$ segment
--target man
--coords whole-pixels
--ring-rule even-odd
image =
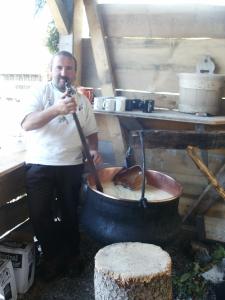
[[[27,135],[26,172],[26,184],[30,217],[34,230],[36,236],[41,246],[45,258],[44,271],[48,279],[52,279],[60,273],[68,270],[68,267],[79,268],[79,235],[77,209],[83,169],[83,165],[82,144],[73,118],[72,113],[76,112],[82,128],[88,143],[91,155],[95,164],[101,163],[101,157],[98,151],[98,147],[97,128],[91,105],[86,97],[80,94],[75,94],[75,96],[68,96],[65,86],[67,82],[72,85],[76,78],[77,65],[76,60],[69,52],[62,51],[54,55],[51,64],[51,81],[43,86],[31,96],[27,100],[21,124]],[[54,222],[53,203],[57,202],[60,210],[60,222]]]

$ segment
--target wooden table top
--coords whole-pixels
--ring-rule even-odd
[[[138,110],[134,111],[116,112],[115,110],[114,112],[100,111],[94,110],[95,114],[103,114],[107,115],[127,117],[138,118],[143,118],[159,120],[172,121],[200,124],[211,125],[225,125],[225,116],[200,116],[192,114],[177,112],[179,111],[171,110],[157,109],[150,113],[144,113]]]

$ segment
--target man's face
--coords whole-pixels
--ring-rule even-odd
[[[67,80],[70,84],[71,83],[75,80],[76,76],[76,72],[75,67],[76,69],[75,63],[73,59],[62,55],[58,55],[60,56],[55,56],[52,63],[52,71],[51,69],[52,79],[53,83],[56,88],[63,92],[65,91],[65,83]]]

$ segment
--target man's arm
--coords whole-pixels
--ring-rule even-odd
[[[53,119],[59,115],[67,115],[67,114],[75,112],[77,106],[75,101],[73,97],[72,98],[68,98],[62,99],[56,104],[50,107],[43,111],[32,112],[25,117],[21,124],[22,128],[26,131],[37,129],[42,127],[48,123]]]
[[[95,134],[92,134],[88,136],[87,135],[88,146],[89,144],[90,153],[93,158],[93,162],[96,164],[98,164],[102,163],[102,158],[99,152],[98,151],[98,137],[97,133],[93,133]]]

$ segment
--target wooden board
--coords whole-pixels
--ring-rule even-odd
[[[109,38],[107,40],[109,47],[109,54],[116,81],[115,88],[125,90],[133,90],[146,91],[150,93],[158,93],[167,95],[171,93],[179,93],[179,84],[178,73],[195,73],[196,65],[201,57],[206,54],[211,56],[214,60],[217,66],[216,73],[225,74],[225,62],[224,57],[225,39],[205,39],[199,40],[177,39],[149,39],[145,38],[141,39],[129,38]],[[83,51],[84,60],[82,82],[83,86],[92,86],[96,88],[100,87],[91,49],[90,40],[84,39]]]
[[[153,111],[155,112],[149,113],[144,113],[140,111],[126,111],[121,113],[117,112],[95,111],[95,114],[98,119],[99,115],[124,117],[131,118],[135,118],[146,119],[150,121],[157,120],[159,120],[164,123],[166,122],[166,126],[169,126],[169,123],[174,122],[175,122],[176,126],[174,129],[177,127],[178,129],[180,123],[187,123],[187,125],[192,124],[199,124],[208,125],[212,126],[212,130],[214,130],[214,126],[215,127],[219,125],[225,125],[225,116],[217,116],[209,117],[199,116],[191,114],[183,113],[177,111],[165,110],[161,109],[157,109]],[[170,127],[165,127],[168,128]]]
[[[206,237],[207,240],[219,241],[224,243],[225,241],[225,234],[224,236],[225,228],[225,203],[221,201],[220,202],[213,206],[207,213],[204,217],[204,221]],[[179,204],[179,213],[183,216],[187,213],[190,207],[194,203],[196,199],[192,197],[187,195],[183,195],[180,199]],[[197,231],[196,227],[193,228]]]
[[[143,132],[144,139],[146,148],[154,148],[177,149],[186,149],[189,145],[192,146],[197,147],[201,149],[225,149],[225,131],[221,131],[201,132],[203,133],[192,131],[158,130],[153,130],[149,129],[144,131]],[[133,137],[134,143],[139,143],[139,136]]]
[[[72,28],[73,36],[73,44],[72,42],[73,48],[72,53],[73,53],[77,60],[77,69],[78,71],[76,77],[76,83],[77,85],[81,85],[82,69],[82,36],[83,32],[82,31],[83,27],[84,9],[83,0],[78,0],[74,1],[71,2],[74,2],[73,19],[73,30]]]
[[[125,150],[124,149],[124,143],[120,127],[119,122],[117,118],[113,116],[109,116],[107,117],[102,115],[96,119],[99,130],[98,136],[100,141],[108,141],[112,142],[113,150],[117,164],[123,164]]]
[[[5,171],[0,174],[0,206],[4,204],[9,201],[14,199],[21,195],[25,194],[25,175],[24,164],[11,168]]]
[[[67,11],[67,7],[63,1],[61,0],[47,0],[47,3],[51,11],[51,13],[53,16],[56,26],[58,30],[61,34],[69,34],[71,25],[71,22],[70,22],[72,18],[70,17],[71,9],[70,7],[70,11]]]
[[[7,204],[0,208],[0,236],[17,225],[23,222],[28,218],[27,199],[28,198],[24,197],[23,198],[15,202],[8,204]]]
[[[100,4],[98,7],[103,19],[105,29],[108,36],[113,37],[141,37],[146,36],[159,38],[160,37],[167,37],[171,38],[184,37],[202,37],[225,38],[225,7],[221,6],[194,4],[190,5],[184,4],[164,5],[155,3],[155,4],[136,4],[131,5],[123,4],[119,4],[115,5],[111,4]]]
[[[9,173],[11,169],[12,170],[19,167],[24,164],[25,156],[25,150],[21,151],[14,151],[13,153],[5,151],[2,152],[4,153],[0,153],[0,176],[6,173]]]
[[[95,62],[99,80],[103,95],[113,96],[115,87],[114,84],[114,76],[112,71],[110,58],[108,52],[108,48],[107,43],[105,39],[104,29],[102,25],[101,17],[100,17],[96,6],[96,2],[91,0],[83,0],[84,5],[88,21],[89,28],[91,36],[91,41],[93,52],[95,58]]]

